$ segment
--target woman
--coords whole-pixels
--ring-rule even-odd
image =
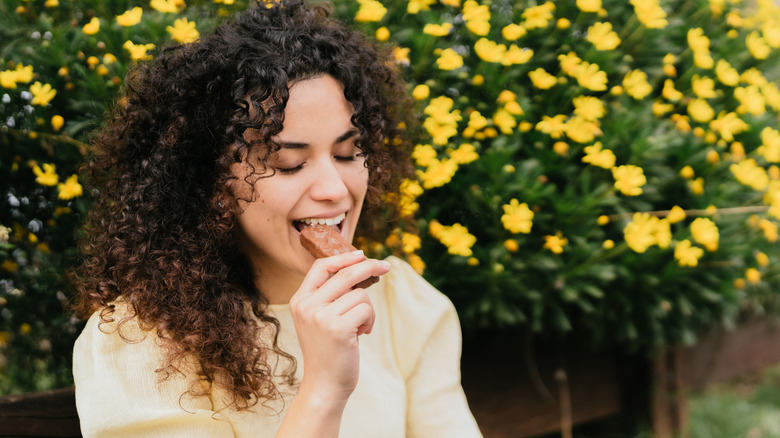
[[[280,4],[258,5],[195,43],[172,48],[128,73],[124,93],[105,128],[98,134],[89,170],[97,199],[83,236],[85,256],[77,310],[89,320],[73,351],[78,412],[84,436],[435,437],[480,436],[459,383],[460,333],[456,314],[450,302],[399,259],[373,260],[356,251],[316,260],[300,244],[300,229],[320,222],[333,227],[348,241],[359,231],[363,236],[378,232],[386,207],[379,201],[410,173],[407,143],[400,137],[406,99],[389,61],[359,34],[328,18],[327,9],[294,0]],[[354,287],[372,276],[382,279],[368,288]]]

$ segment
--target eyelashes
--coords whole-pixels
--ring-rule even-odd
[[[339,162],[347,162],[345,163],[353,162],[366,157],[366,154],[362,152],[357,153],[345,156],[334,156],[334,159]],[[303,162],[297,166],[289,167],[275,167],[275,169],[279,174],[284,175],[290,175],[300,171],[303,167],[307,163]]]

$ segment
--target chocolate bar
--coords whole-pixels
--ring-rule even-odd
[[[356,248],[349,243],[334,227],[327,225],[309,225],[300,230],[300,241],[303,247],[308,251],[316,258],[321,258],[333,256],[347,252],[356,251]],[[356,288],[366,288],[374,284],[379,280],[375,275],[353,286]]]

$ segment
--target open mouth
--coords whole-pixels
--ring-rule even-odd
[[[313,225],[326,225],[331,226],[335,228],[339,231],[341,231],[346,214],[342,213],[337,216],[330,218],[306,218],[295,220],[293,221],[293,225],[299,232],[305,227]]]

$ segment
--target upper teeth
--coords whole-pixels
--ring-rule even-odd
[[[345,213],[344,213],[332,218],[310,218],[300,219],[300,221],[309,225],[314,225],[318,224],[323,225],[336,225],[342,222],[345,217]]]

